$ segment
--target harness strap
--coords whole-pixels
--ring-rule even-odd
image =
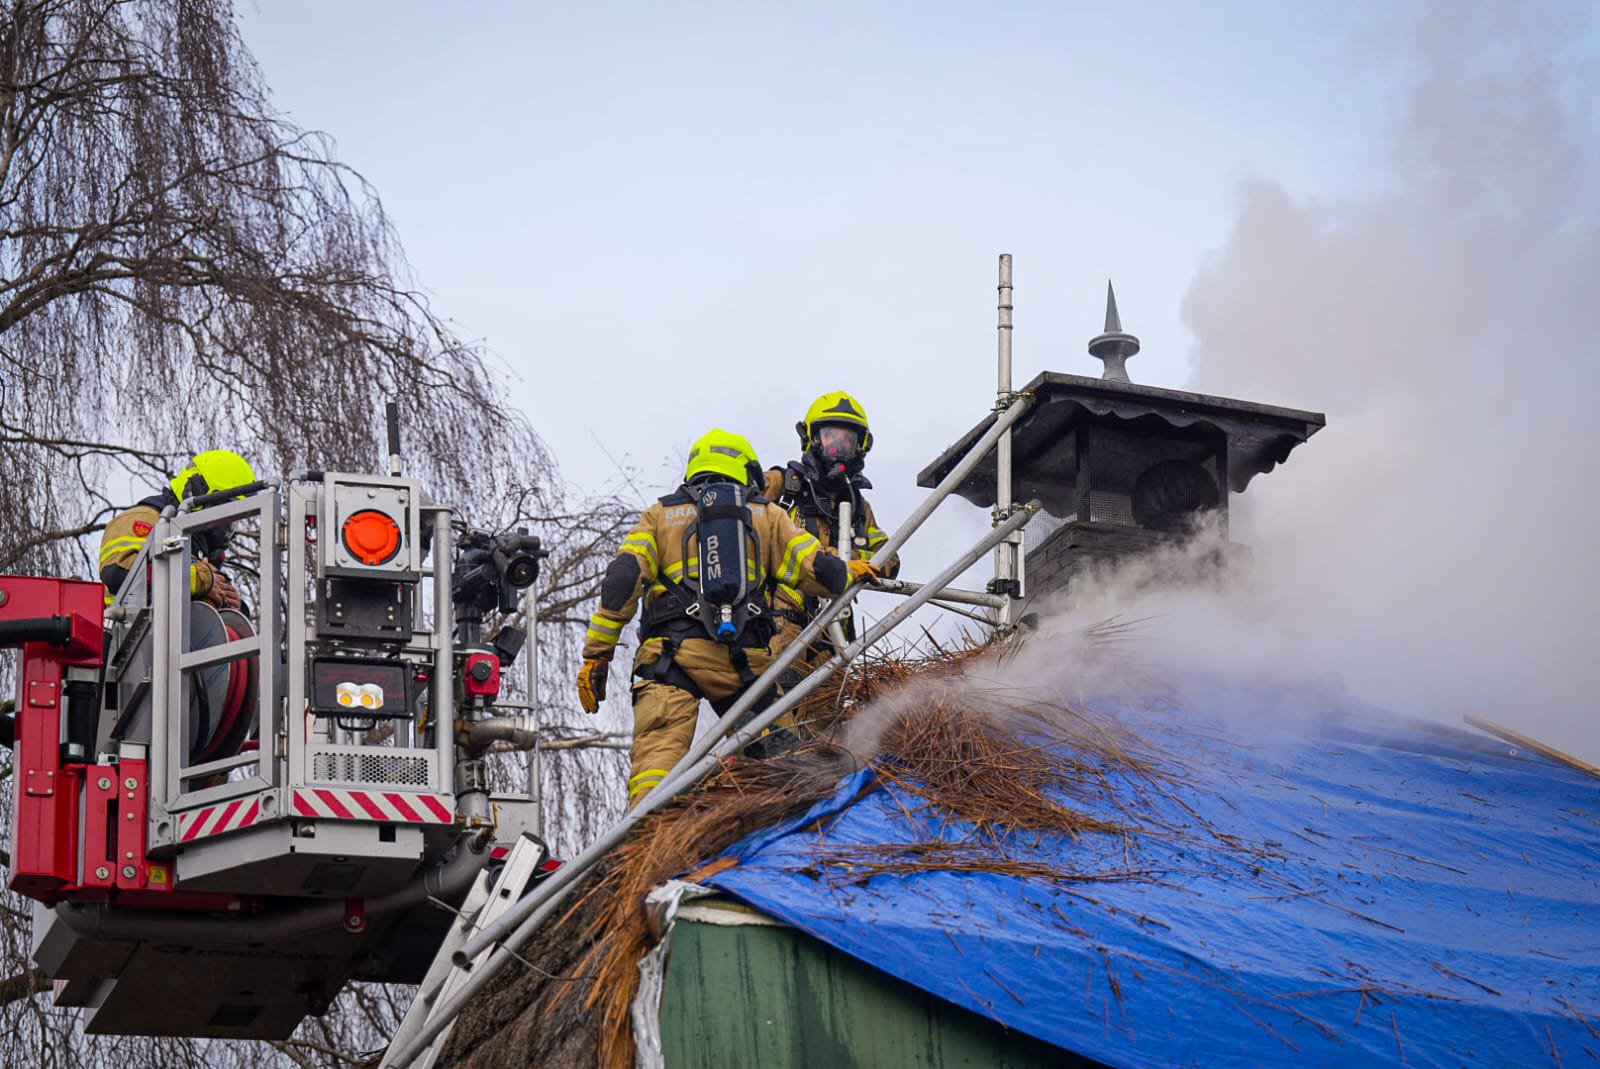
[[[756,681],[756,677],[750,666],[748,656],[744,647],[736,645],[729,648],[730,660],[738,674],[741,684],[747,687]]]
[[[739,673],[742,686],[740,691],[719,708],[713,702],[713,706],[719,714],[732,707],[733,701],[744,694],[757,678],[750,668],[748,657],[744,649],[735,647],[729,651],[735,667]],[[745,713],[741,715],[732,730],[736,731],[745,726],[772,704],[778,695],[777,686],[770,686],[760,694]]]
[[[747,655],[741,647],[730,648],[730,655],[740,674],[742,688],[726,698],[718,700],[709,699],[690,674],[676,663],[677,641],[669,638],[663,640],[661,656],[654,662],[639,669],[635,675],[646,682],[674,687],[685,691],[699,701],[708,701],[719,715],[724,714],[743,695],[744,690],[757,679],[750,668]],[[772,704],[777,695],[776,689],[769,688],[740,719],[734,729],[742,727]],[[640,691],[636,688],[634,694],[635,701]]]
[[[676,663],[675,656],[678,643],[675,639],[667,638],[662,641],[662,653],[656,661],[637,670],[636,675],[648,683],[652,682],[685,690],[698,700],[705,700],[706,696],[690,675]]]

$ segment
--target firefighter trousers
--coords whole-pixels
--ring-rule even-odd
[[[781,695],[791,690],[834,656],[836,652],[832,643],[825,635],[811,642],[808,647],[780,676],[776,691]],[[774,659],[780,655],[798,639],[803,626],[785,614],[776,614],[777,629],[771,644]],[[775,725],[794,730],[802,738],[814,736],[821,725],[808,725],[796,720],[791,709],[780,717]]]
[[[716,709],[725,709],[740,697],[746,685],[734,664],[728,647],[707,639],[687,638],[673,644],[670,669],[661,674],[657,670],[666,643],[659,637],[643,642],[635,658],[634,675],[642,677],[633,684],[632,698],[635,721],[631,751],[632,765],[629,787],[630,806],[654,789],[689,749],[695,733],[701,698],[710,701]],[[750,671],[758,677],[770,662],[773,654],[766,648],[746,648]]]

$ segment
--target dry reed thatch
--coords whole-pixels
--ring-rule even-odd
[[[833,794],[843,776],[867,761],[883,780],[927,804],[930,829],[953,816],[972,825],[975,834],[964,842],[944,842],[934,833],[920,846],[823,852],[817,861],[833,884],[934,869],[1002,872],[1051,879],[1105,878],[1067,874],[1036,860],[1009,857],[994,845],[1019,829],[1068,834],[1127,834],[1130,829],[1085,814],[1062,802],[1097,791],[1108,775],[1150,772],[1139,742],[1111,723],[1065,706],[971,685],[965,672],[981,658],[1005,657],[1007,649],[974,644],[914,659],[890,656],[855,662],[843,684],[822,688],[796,715],[813,733],[807,744],[777,760],[732,760],[692,791],[645,819],[599,868],[579,883],[567,907],[522,954],[526,967],[510,967],[458,1021],[440,1065],[481,1068],[525,1065],[631,1068],[634,1056],[630,1009],[638,984],[638,961],[655,942],[643,907],[646,893],[677,875],[694,872],[750,832],[796,815]]]

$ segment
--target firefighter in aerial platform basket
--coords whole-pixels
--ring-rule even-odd
[[[817,539],[824,551],[838,554],[841,504],[850,505],[849,558],[871,558],[887,540],[887,534],[878,527],[874,511],[861,492],[872,487],[864,474],[865,456],[874,442],[865,408],[848,392],[836,391],[817,397],[795,428],[801,442],[802,458],[766,472],[765,496],[785,510],[794,522]],[[780,582],[773,601],[778,630],[773,645],[775,655],[790,646],[820,610],[817,596]],[[825,635],[814,641],[779,682],[780,693],[790,689],[835,652]],[[841,623],[847,639],[855,639],[853,617],[846,615]],[[898,556],[890,560],[883,574],[891,579],[899,572]]]
[[[578,684],[581,705],[593,714],[605,695],[608,666],[623,631],[643,599],[640,646],[635,658],[632,696],[635,720],[629,798],[634,803],[657,785],[691,746],[702,698],[720,713],[732,706],[770,663],[774,628],[769,591],[780,584],[815,596],[838,596],[853,581],[876,581],[878,572],[868,561],[843,562],[759,493],[763,472],[748,440],[720,429],[707,432],[691,449],[682,487],[647,508],[608,567],[601,587],[600,604],[589,623]]]
[[[257,479],[250,464],[236,452],[219,449],[196,454],[186,468],[167,487],[117,515],[104,530],[99,560],[101,582],[106,586],[108,603],[116,595],[164,509],[189,498],[248,485]],[[230,543],[227,527],[195,532],[192,536],[191,596],[220,608],[240,609],[241,597],[221,569]]]

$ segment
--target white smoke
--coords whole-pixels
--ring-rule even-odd
[[[1329,426],[1237,501],[1233,535],[1254,548],[1252,581],[1224,595],[1195,591],[1133,595],[1134,575],[1081,591],[1070,627],[1106,609],[1159,617],[1143,644],[1171,658],[1261,674],[1337,675],[1356,698],[1457,724],[1471,710],[1600,762],[1600,713],[1588,679],[1600,632],[1595,537],[1600,481],[1589,443],[1590,414],[1600,397],[1600,220],[1594,131],[1566,91],[1581,58],[1559,8],[1446,4],[1418,23],[1410,47],[1420,71],[1392,135],[1393,183],[1381,193],[1334,201],[1304,201],[1266,180],[1244,185],[1233,235],[1189,292],[1184,313],[1195,335],[1192,389],[1327,412]]]

